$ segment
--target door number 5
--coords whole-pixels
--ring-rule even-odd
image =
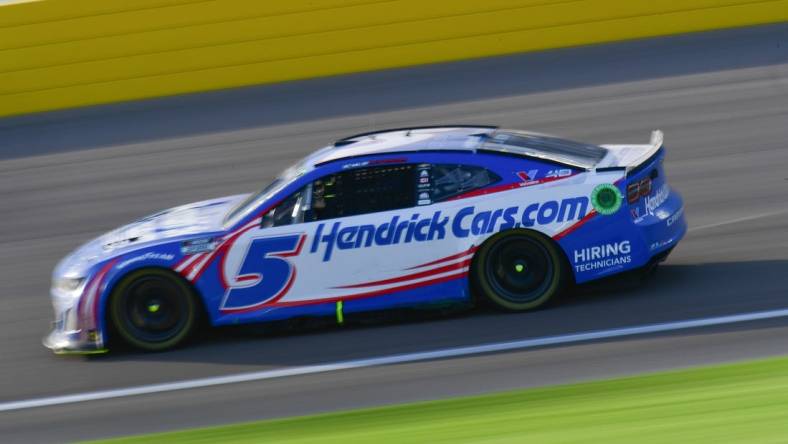
[[[285,295],[292,285],[296,276],[296,267],[285,258],[298,255],[304,243],[305,235],[300,234],[282,236],[255,238],[250,241],[246,253],[236,274],[227,281],[228,286],[219,309],[224,313],[235,313],[252,311],[277,301]]]

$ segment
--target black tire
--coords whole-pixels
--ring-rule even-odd
[[[120,281],[112,291],[109,302],[109,319],[116,334],[126,343],[132,347],[148,351],[162,351],[176,347],[188,339],[197,325],[200,312],[200,306],[192,289],[183,279],[168,270],[152,268],[134,271]]]
[[[475,255],[471,272],[471,276],[478,292],[488,301],[498,308],[508,311],[526,311],[542,306],[564,290],[568,274],[563,256],[556,245],[549,239],[536,232],[522,229],[516,229],[497,234],[485,242]]]

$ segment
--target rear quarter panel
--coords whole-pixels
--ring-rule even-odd
[[[567,255],[574,273],[576,282],[582,283],[644,266],[657,255],[674,247],[687,230],[683,214],[683,204],[681,196],[667,184],[662,164],[665,153],[662,148],[651,158],[625,176],[615,177],[599,181],[614,183],[622,198],[622,206],[616,213],[609,215],[593,214],[580,226],[570,234],[558,238],[559,243]],[[632,203],[628,203],[627,192],[630,185],[640,183],[647,178],[651,179],[649,191],[640,196]]]

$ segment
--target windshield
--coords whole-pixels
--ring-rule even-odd
[[[252,194],[245,199],[228,212],[224,219],[224,225],[227,226],[233,225],[243,218],[247,216],[256,208],[265,201],[280,191],[294,180],[304,174],[305,170],[303,160],[287,169],[278,177],[260,191]]]

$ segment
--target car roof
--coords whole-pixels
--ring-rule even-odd
[[[501,130],[494,126],[474,125],[443,125],[439,126],[399,128],[369,132],[346,137],[316,152],[305,160],[308,166],[313,168],[323,164],[339,160],[366,156],[425,151],[448,151],[487,152],[533,158],[585,169],[593,167],[608,152],[604,148],[593,145],[576,142],[542,134],[515,130]]]

